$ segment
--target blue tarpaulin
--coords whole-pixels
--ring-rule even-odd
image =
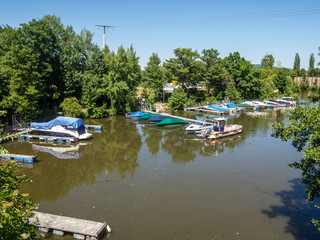
[[[213,104],[214,105],[210,105],[209,107],[217,110],[224,111],[228,111],[230,110],[224,107],[221,107],[221,106]]]
[[[169,116],[159,115],[161,116],[153,116],[146,121],[153,122],[160,122],[165,119],[169,118],[173,118]]]
[[[236,105],[233,103],[227,103],[226,106],[228,108],[236,108]]]
[[[77,129],[82,126],[84,126],[84,123],[82,119],[80,118],[76,118],[59,116],[59,117],[56,118],[48,122],[40,123],[35,122],[31,122],[31,128],[34,129],[50,129],[55,126],[58,125],[67,126],[71,126],[75,129]]]
[[[134,112],[130,114],[126,117],[130,117],[128,118],[133,117],[140,117],[148,113],[145,112]]]

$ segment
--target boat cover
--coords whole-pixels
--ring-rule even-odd
[[[157,123],[158,126],[167,125],[185,124],[189,123],[188,122],[182,119],[172,118],[166,118],[168,119],[164,119],[163,121]]]
[[[138,120],[147,120],[153,116],[160,116],[160,114],[158,114],[148,113],[138,118]]]
[[[144,112],[134,112],[130,114],[126,117],[140,117],[148,113]]]
[[[217,110],[224,111],[228,111],[230,110],[225,107],[222,107],[218,105],[212,104],[214,105],[210,105],[209,107]]]
[[[236,108],[236,105],[233,103],[226,103],[226,107],[229,108]]]
[[[48,122],[40,123],[35,122],[31,122],[31,128],[36,129],[50,129],[55,126],[59,125],[66,126],[71,126],[75,129],[77,129],[82,126],[84,127],[84,123],[82,119],[81,118],[77,118],[60,116]]]
[[[146,121],[153,122],[159,122],[163,120],[169,118],[173,118],[169,116],[158,115],[160,116],[154,115],[156,116],[153,116]]]

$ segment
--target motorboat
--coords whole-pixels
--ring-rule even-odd
[[[279,99],[276,99],[276,101],[282,104],[284,104],[288,107],[296,107],[296,102],[295,100],[294,102],[292,97],[283,97]]]
[[[251,100],[253,101],[246,101],[242,103],[244,103],[255,106],[255,107],[260,109],[267,108],[268,106],[268,105],[262,102],[255,100]]]
[[[207,129],[199,131],[198,131],[195,133],[197,137],[204,138],[206,137],[210,139],[216,139],[220,138],[234,135],[242,132],[242,126],[240,125],[234,124],[230,125],[226,125],[226,119],[224,118],[216,118],[212,120],[216,122],[216,124],[211,129]]]
[[[210,135],[207,137],[210,139],[215,139],[230,136],[237,134],[242,132],[242,125],[233,124],[231,125],[227,125],[226,123],[226,119],[224,118],[217,118],[214,120],[218,123],[212,129]]]
[[[196,122],[191,124],[186,127],[186,132],[190,134],[192,134],[196,132],[196,131],[200,131],[205,129],[212,128],[214,124],[209,122],[204,121],[202,122]]]
[[[83,121],[81,118],[77,118],[60,116],[48,122],[40,122],[42,123],[35,122],[31,122],[30,126],[32,130],[33,130],[40,135],[47,136],[56,137],[60,137],[75,138],[81,140],[88,139],[92,137],[92,134],[87,132]]]

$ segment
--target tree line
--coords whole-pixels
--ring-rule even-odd
[[[221,58],[217,49],[205,49],[200,53],[189,48],[180,48],[174,49],[174,57],[166,60],[162,63],[157,54],[153,52],[143,72],[139,64],[139,58],[132,46],[126,49],[121,45],[116,51],[111,51],[106,47],[102,49],[92,42],[93,34],[85,29],[77,34],[71,26],[64,26],[59,17],[52,15],[47,15],[40,19],[34,19],[15,28],[8,26],[0,26],[0,109],[5,111],[8,116],[19,113],[29,120],[55,113],[62,109],[70,115],[78,115],[82,113],[81,109],[86,108],[86,116],[95,118],[124,113],[135,110],[137,106],[137,87],[142,85],[144,90],[142,95],[150,103],[163,100],[163,86],[167,83],[173,83],[181,87],[173,96],[170,107],[175,108],[174,99],[197,102],[221,100],[226,96],[233,100],[237,100],[249,98],[269,98],[274,96],[273,91],[278,88],[280,93],[291,95],[300,91],[299,87],[292,82],[295,76],[319,75],[319,69],[314,67],[314,56],[308,72],[300,68],[300,59],[295,60],[294,70],[274,66],[275,60],[271,54],[267,54],[261,61],[261,68],[257,68],[237,52],[231,53],[226,58]],[[202,87],[201,91],[195,88],[199,83]]]

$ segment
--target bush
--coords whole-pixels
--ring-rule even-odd
[[[182,110],[184,106],[184,104],[188,103],[188,100],[187,95],[182,88],[178,88],[174,90],[170,98],[169,99],[169,105],[171,109],[180,109]]]
[[[82,107],[77,99],[78,98],[72,97],[70,98],[65,98],[63,102],[60,105],[60,106],[62,109],[63,113],[65,116],[74,117],[82,117],[83,115],[82,111]]]

